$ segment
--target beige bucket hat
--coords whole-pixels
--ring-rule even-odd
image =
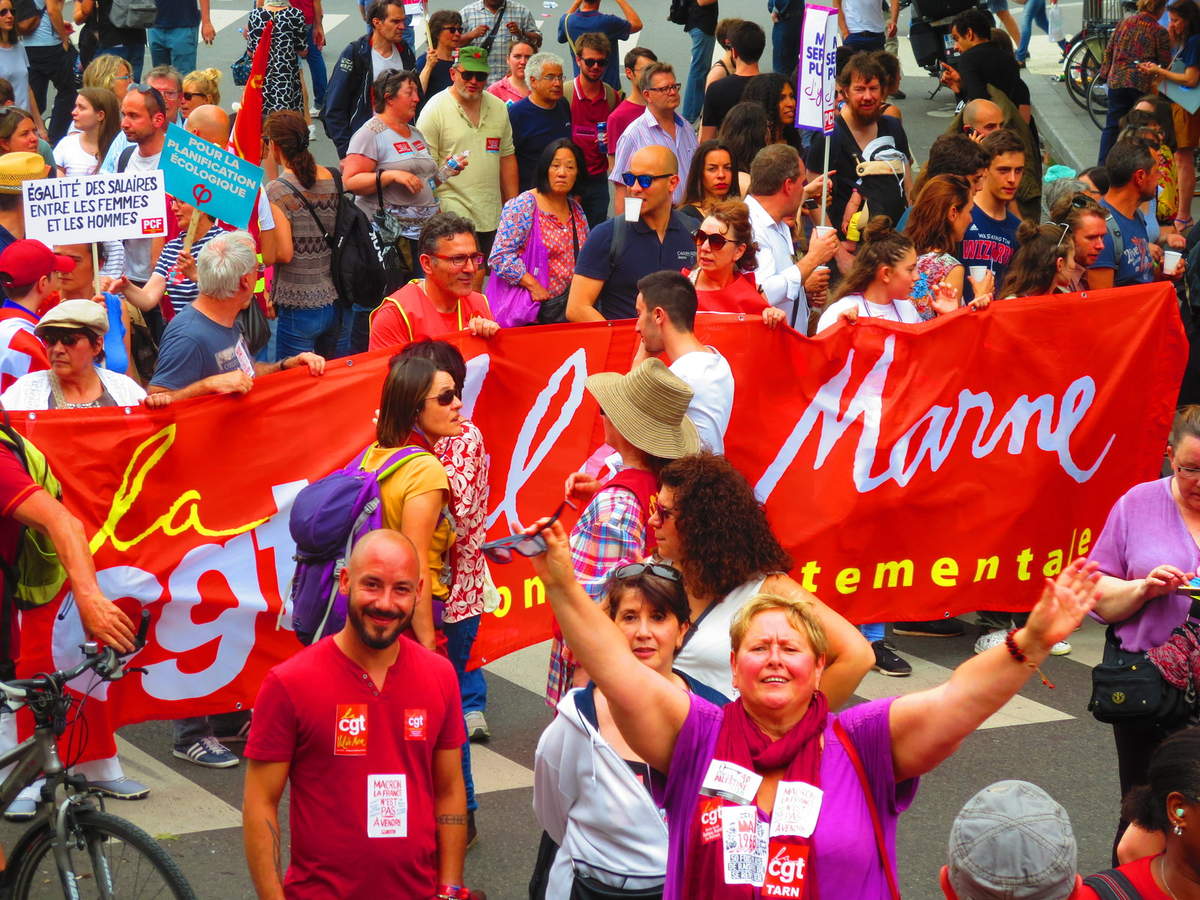
[[[658,358],[650,358],[625,375],[613,372],[598,373],[587,377],[586,386],[621,435],[637,448],[659,458],[674,459],[700,452],[701,444],[696,427],[685,415],[693,396],[693,390]]]

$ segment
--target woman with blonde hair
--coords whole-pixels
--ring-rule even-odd
[[[124,97],[132,81],[132,67],[128,61],[116,55],[106,53],[95,58],[88,64],[83,73],[83,87],[105,88],[113,92],[119,104]]]
[[[196,107],[209,104],[219,106],[221,100],[219,86],[222,72],[215,68],[208,68],[201,70],[196,70],[187,74],[183,79],[183,85],[181,94],[180,111],[185,120]]]

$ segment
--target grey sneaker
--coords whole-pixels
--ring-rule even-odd
[[[468,740],[472,742],[486,742],[490,737],[490,732],[487,725],[486,719],[482,711],[470,711],[465,714],[465,720]]]
[[[89,781],[89,787],[106,797],[124,800],[140,800],[146,798],[150,792],[150,787],[127,776],[116,779],[101,781]]]
[[[188,747],[174,747],[173,756],[186,760],[200,766],[211,768],[226,768],[238,766],[240,760],[236,755],[218,741],[215,737],[209,736],[200,739]]]

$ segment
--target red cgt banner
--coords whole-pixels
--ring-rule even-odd
[[[1154,286],[1001,302],[982,313],[963,311],[920,327],[866,320],[810,339],[734,315],[702,314],[697,333],[727,356],[736,377],[735,405],[726,441],[728,455],[754,485],[795,562],[794,577],[855,622],[921,619],[979,609],[1022,609],[1032,604],[1039,580],[1092,546],[1112,503],[1129,486],[1157,475],[1187,349],[1171,287]],[[88,707],[90,756],[111,753],[111,727],[147,719],[171,719],[250,706],[266,670],[298,649],[282,601],[294,566],[287,517],[297,491],[351,459],[373,436],[372,420],[389,354],[382,351],[332,363],[320,379],[300,371],[262,378],[246,397],[204,397],[156,412],[125,409],[14,414],[14,421],[52,460],[69,506],[86,523],[103,589],[131,612],[142,606],[154,615],[148,644],[135,659],[147,674],[94,688]],[[465,402],[492,455],[489,536],[499,536],[554,509],[567,474],[580,468],[603,440],[596,407],[583,385],[589,372],[628,369],[636,338],[631,322],[505,330],[490,341],[453,336],[470,360]],[[481,628],[475,656],[483,663],[548,637],[550,610],[527,562],[492,567],[504,600]],[[42,608],[22,620],[23,673],[63,667],[77,660],[82,631],[74,609]]]

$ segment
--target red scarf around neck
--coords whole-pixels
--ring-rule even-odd
[[[741,699],[726,705],[714,752],[714,758],[760,773],[784,768],[785,773],[780,783],[797,781],[820,787],[821,736],[827,723],[828,704],[824,694],[817,690],[813,695],[804,717],[780,739],[772,741],[746,713]],[[735,806],[735,802],[701,793],[689,830],[681,896],[694,900],[737,900],[759,896],[759,888],[745,884],[726,884],[720,812],[721,808]],[[803,880],[806,900],[817,900],[812,839],[794,835],[771,840],[768,857],[777,852],[777,841],[805,848],[808,854]]]

